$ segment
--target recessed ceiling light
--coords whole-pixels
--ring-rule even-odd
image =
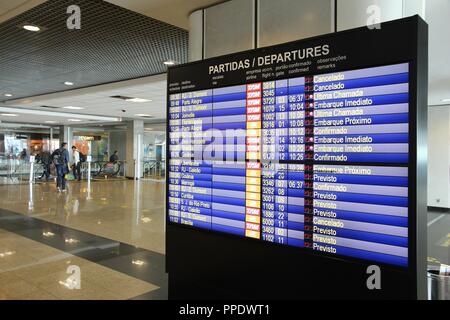
[[[9,93],[5,93],[4,96],[7,97],[12,97],[13,95]]]
[[[77,119],[68,119],[69,122],[80,122],[83,120]]]
[[[63,83],[67,86],[72,86],[75,84],[72,82],[67,81]]]
[[[130,99],[125,99],[125,101],[130,102],[140,103],[151,102],[152,100],[140,98],[128,98]]]
[[[1,114],[0,115],[0,116],[11,117],[17,117],[17,114],[3,113]]]
[[[164,61],[163,63],[168,66],[172,66],[176,64],[175,63],[173,60],[166,60],[168,61]]]
[[[76,110],[82,110],[85,108],[81,107],[71,106],[62,107],[65,109]]]
[[[23,28],[24,29],[28,31],[37,32],[41,30],[38,26],[34,25],[24,25]]]
[[[136,117],[153,117],[151,115],[147,114],[135,114]]]
[[[442,102],[450,102],[450,98],[446,98],[448,99],[442,99]]]
[[[56,121],[45,121],[45,123],[52,124],[56,123]]]

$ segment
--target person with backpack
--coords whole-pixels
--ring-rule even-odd
[[[82,159],[81,161],[82,156],[81,152],[79,152],[76,146],[72,146],[72,165],[74,178],[78,180],[79,181],[81,181],[81,165]]]
[[[42,151],[36,158],[37,162],[42,164],[44,169],[42,174],[40,178],[38,179],[43,179],[45,175],[45,180],[49,180],[50,176],[50,168],[51,162],[50,160],[51,156],[49,152],[47,151]]]
[[[56,168],[57,174],[57,188],[58,192],[66,192],[66,181],[65,176],[69,171],[69,154],[67,148],[67,144],[68,143],[64,142],[59,149],[57,149],[53,152],[51,157],[54,164]]]

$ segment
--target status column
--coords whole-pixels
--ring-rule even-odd
[[[246,140],[246,228],[245,233],[246,237],[260,239],[261,225],[261,147],[260,143],[261,139],[262,101],[262,83],[247,84],[247,96],[246,107],[247,111]]]

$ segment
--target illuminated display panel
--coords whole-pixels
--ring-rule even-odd
[[[170,222],[314,251],[318,253],[346,256],[400,266],[408,267],[408,172],[409,148],[409,63],[402,63],[377,67],[269,81],[178,93],[169,95],[169,124],[168,217]]]

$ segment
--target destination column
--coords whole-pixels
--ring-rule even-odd
[[[203,91],[187,92],[182,94],[181,113],[181,132],[182,136],[181,147],[181,157],[182,161],[180,169],[180,223],[191,226],[207,229],[211,229],[211,189],[212,179],[211,164],[202,158],[202,151],[205,146],[205,141],[203,132],[211,128],[212,120],[212,90],[201,90]]]

